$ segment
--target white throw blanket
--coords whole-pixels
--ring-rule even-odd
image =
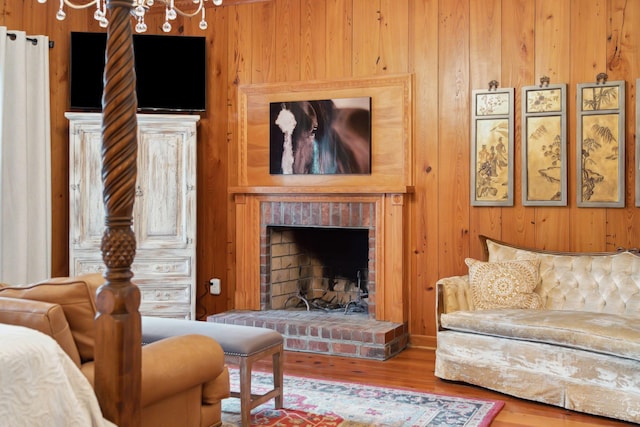
[[[89,382],[70,358],[52,338],[35,330],[20,326],[0,324],[0,425],[4,427],[37,427],[41,426],[54,427],[114,427],[115,425],[103,418],[97,399]]]

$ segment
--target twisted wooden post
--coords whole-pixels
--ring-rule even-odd
[[[111,12],[107,35],[106,62],[104,79],[102,137],[102,163],[103,197],[105,208],[105,228],[101,248],[106,269],[105,273],[106,283],[98,290],[97,299],[95,365],[95,389],[105,417],[120,427],[139,426],[141,421],[140,412],[141,380],[141,324],[139,311],[140,297],[139,289],[129,281],[132,277],[131,266],[135,256],[136,244],[132,226],[132,217],[135,194],[137,147],[137,130],[134,58],[130,14],[132,1],[110,0],[107,5]]]

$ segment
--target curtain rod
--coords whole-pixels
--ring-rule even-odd
[[[34,46],[38,44],[38,39],[29,37],[26,37],[26,40],[31,42]],[[6,34],[12,41],[16,40],[16,36],[17,37],[15,33],[11,33],[7,32]],[[49,41],[49,48],[53,48],[54,47],[54,43],[53,41]]]

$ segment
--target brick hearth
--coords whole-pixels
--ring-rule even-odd
[[[371,319],[367,314],[353,313],[297,310],[288,309],[259,311],[249,310],[233,310],[209,316],[206,321],[240,325],[264,327],[276,330],[285,336],[285,350],[336,355],[368,359],[385,360],[396,355],[405,348],[408,342],[407,325],[403,324]]]

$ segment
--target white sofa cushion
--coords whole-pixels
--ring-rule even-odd
[[[560,345],[573,348],[593,351],[640,361],[640,318],[628,316],[577,311],[553,310],[498,309],[479,311],[458,311],[441,315],[441,325],[446,329],[509,338]]]

